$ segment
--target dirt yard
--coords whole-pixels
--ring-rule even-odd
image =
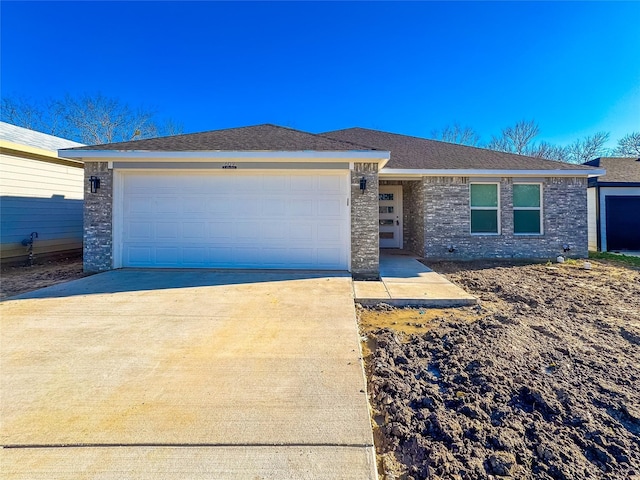
[[[45,260],[40,260],[36,259],[33,266],[26,266],[26,262],[20,264],[9,266],[3,265],[0,271],[0,299],[1,299],[75,279],[85,276],[82,270],[82,258],[79,254],[78,256],[62,257]]]
[[[480,298],[481,306],[460,309],[430,310],[385,308],[359,311],[381,476],[387,479],[467,479],[500,478],[535,479],[640,479],[640,269],[591,259],[592,270],[584,270],[582,261],[562,264],[430,263],[431,267]]]

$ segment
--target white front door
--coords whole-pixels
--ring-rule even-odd
[[[379,244],[380,248],[402,248],[402,185],[381,185],[379,188]]]
[[[348,270],[350,238],[349,233],[350,208],[347,203],[349,192],[348,174],[341,172],[295,172],[276,171],[263,173],[247,172],[197,172],[176,170],[160,172],[123,172],[116,186],[116,267],[249,268]]]

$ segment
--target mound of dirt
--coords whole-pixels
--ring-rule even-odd
[[[47,259],[37,259],[33,266],[28,265],[24,262],[16,265],[3,265],[0,274],[0,299],[2,299],[23,293],[53,285],[59,283],[81,278],[89,274],[83,273],[83,263],[81,255],[72,255],[68,256],[60,256]]]
[[[376,425],[376,444],[386,478],[437,478],[466,479],[499,478],[543,479],[640,478],[640,272],[592,261],[593,270],[583,270],[579,264],[557,266],[486,264],[430,264],[435,271],[446,272],[449,278],[482,299],[482,306],[461,311],[459,320],[449,313],[434,318],[422,334],[405,334],[388,327],[376,330],[370,326],[364,332],[372,346],[367,361],[370,397]],[[469,321],[470,312],[475,312],[476,321]]]

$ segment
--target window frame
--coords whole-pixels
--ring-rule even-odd
[[[540,236],[544,235],[544,230],[543,203],[544,197],[543,190],[543,183],[539,182],[514,182],[513,186],[515,191],[515,186],[520,185],[535,185],[539,186],[539,207],[516,207],[513,201],[516,192],[512,191],[513,221],[514,236]],[[515,211],[539,211],[539,232],[535,233],[530,232],[520,233],[515,232]]]
[[[501,235],[501,187],[500,182],[492,181],[483,182],[481,181],[473,181],[469,183],[469,230],[471,236],[497,236]],[[471,190],[473,185],[496,185],[497,201],[497,207],[474,207],[472,204]],[[497,223],[497,232],[473,232],[472,223],[472,212],[475,210],[492,211],[496,211]]]

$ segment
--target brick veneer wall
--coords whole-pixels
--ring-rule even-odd
[[[465,177],[424,177],[425,230],[425,259],[521,258],[553,259],[560,254],[571,257],[583,258],[587,256],[587,180],[583,178],[571,178],[555,177],[540,179],[543,186],[543,235],[513,235],[513,178],[496,179],[500,184],[500,207],[501,230],[500,235],[470,235],[470,206],[469,183],[475,180]],[[565,254],[562,247],[565,243],[571,246],[571,250]],[[455,245],[456,251],[448,253],[448,245]],[[484,178],[477,181],[491,181]]]
[[[113,246],[112,241],[112,207],[113,185],[113,171],[108,168],[108,162],[86,162],[84,166],[85,178],[84,215],[83,254],[84,272],[98,272],[112,269]],[[89,181],[90,176],[97,176],[100,180],[100,187],[96,193],[91,193]]]
[[[406,181],[402,182],[403,188],[403,248],[422,256],[424,255],[425,235],[425,207],[424,184],[422,180],[418,181]]]
[[[377,279],[379,275],[379,257],[378,196],[378,167],[376,163],[356,163],[351,173],[351,270],[354,278],[363,279]],[[363,176],[367,181],[367,188],[363,193],[360,189],[360,181]]]

